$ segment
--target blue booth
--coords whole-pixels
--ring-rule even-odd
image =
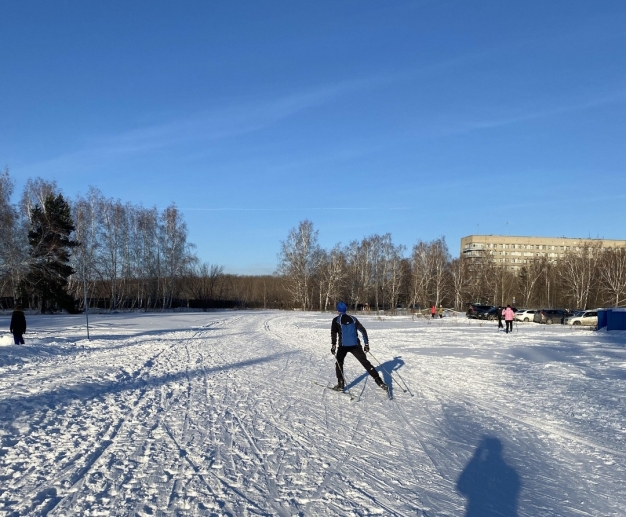
[[[598,324],[597,329],[599,330],[606,327],[607,331],[616,330],[626,330],[626,309],[622,308],[614,308],[610,309],[602,309],[598,311]]]

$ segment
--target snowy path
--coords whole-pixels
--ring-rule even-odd
[[[382,373],[396,397],[390,402],[349,355],[345,372],[357,401],[313,384],[335,382],[329,341],[330,315],[266,311],[145,315],[129,314],[93,316],[92,341],[82,339],[81,318],[31,316],[26,347],[0,346],[0,516],[27,515],[343,515],[464,516],[469,498],[473,509],[496,508],[500,515],[549,516],[626,516],[626,349],[624,337],[529,324],[512,335],[496,332],[495,327],[451,319],[438,321],[362,317],[371,337],[373,353],[395,377]],[[402,392],[402,378],[412,393]]]

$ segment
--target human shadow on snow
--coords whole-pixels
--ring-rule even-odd
[[[143,368],[150,368],[153,364],[151,360],[147,361],[144,365],[131,375],[124,376],[120,379],[104,382],[89,382],[67,387],[61,387],[53,392],[38,393],[31,395],[10,397],[0,401],[0,422],[4,427],[14,421],[17,416],[32,413],[44,408],[53,408],[75,401],[86,401],[112,394],[129,391],[139,391],[181,381],[187,381],[191,378],[198,377],[212,373],[242,368],[279,360],[283,357],[298,353],[295,351],[288,351],[248,360],[206,368],[200,368],[189,371],[182,371],[157,377],[142,378]]]
[[[371,354],[368,358],[389,388],[390,395],[393,396],[394,385],[392,376],[394,371],[398,371],[405,363],[401,356],[397,356],[390,360],[378,365],[374,364],[377,360],[373,360]],[[347,384],[346,388],[349,389],[359,384],[363,380],[369,377],[369,373],[365,372],[351,382]],[[346,373],[345,362],[344,364],[344,374]],[[349,353],[347,357],[351,356]]]
[[[512,467],[506,463],[502,455],[502,443],[498,438],[491,436],[483,436],[471,459],[464,469],[457,481],[456,490],[467,498],[465,517],[518,517],[518,499],[521,487],[520,477]]]

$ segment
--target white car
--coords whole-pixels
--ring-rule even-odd
[[[515,316],[515,320],[518,321],[525,322],[529,322],[533,321],[535,310],[531,309],[521,309],[516,312]]]
[[[597,310],[592,310],[590,311],[583,311],[566,318],[565,319],[564,323],[570,325],[597,326],[598,322]]]

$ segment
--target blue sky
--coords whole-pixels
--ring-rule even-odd
[[[452,254],[458,254],[460,237],[474,233],[582,237],[626,238],[626,1],[457,1],[173,2],[7,1],[0,8],[0,166],[9,168],[19,193],[28,177],[55,180],[68,198],[96,185],[106,196],[162,209],[173,201],[183,212],[200,258],[237,273],[272,273],[281,241],[303,218],[312,220],[325,248],[376,233],[392,233],[395,242],[411,247],[416,241],[446,236]]]

